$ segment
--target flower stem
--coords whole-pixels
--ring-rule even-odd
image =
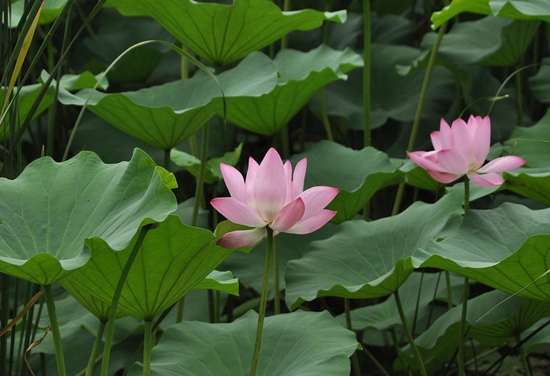
[[[465,353],[465,329],[466,325],[467,305],[469,294],[469,281],[468,277],[464,277],[464,281],[462,301],[462,309],[460,325],[459,329],[458,348],[458,355],[457,359],[459,370],[459,376],[463,376],[466,374],[465,371],[466,354]],[[466,175],[464,178],[464,215],[469,211],[469,179]]]
[[[524,370],[524,372],[526,376],[530,376],[532,375],[531,371],[526,355],[524,347],[521,344],[521,337],[519,333],[516,333],[516,341],[518,345],[519,343],[519,352],[521,357],[522,363]]]
[[[195,196],[194,199],[191,221],[191,226],[196,226],[198,221],[199,208],[203,200],[203,192],[204,180],[206,168],[208,152],[209,124],[205,124],[202,128],[201,143],[199,172],[196,178]],[[178,302],[177,310],[176,323],[183,321],[184,298],[183,296]]]
[[[267,226],[267,246],[264,270],[263,282],[261,296],[258,319],[255,344],[250,375],[251,376],[256,376],[258,369],[260,355],[260,351],[263,332],[263,327],[266,309],[269,280],[269,276],[271,267],[271,263],[273,244],[273,230]]]
[[[110,352],[113,340],[118,303],[125,283],[131,267],[135,259],[148,231],[152,228],[152,224],[141,227],[141,228],[137,239],[122,272],[115,290],[109,312],[105,342],[103,353],[101,376],[108,376],[110,356]]]
[[[151,373],[151,352],[153,345],[154,340],[153,337],[152,323],[152,319],[144,319],[144,340],[143,363],[143,376],[149,376]]]
[[[364,121],[364,147],[371,146],[371,124],[370,120],[371,104],[371,97],[370,93],[371,87],[371,23],[370,0],[363,0],[363,8],[364,44],[364,52],[363,83],[363,99]]]
[[[273,243],[273,251],[274,273],[274,308],[275,314],[281,314],[280,302],[280,298],[279,275],[279,255],[278,238],[274,236]]]
[[[85,372],[85,376],[92,376],[94,367],[96,363],[96,357],[102,342],[102,339],[106,324],[105,320],[100,319],[99,325],[94,343]]]
[[[423,361],[420,353],[414,341],[414,339],[408,326],[404,311],[399,296],[398,289],[394,293],[395,298],[397,307],[403,327],[408,339],[410,346],[419,368],[420,372],[422,376],[426,376],[428,375]]]
[[[54,301],[51,289],[51,285],[43,285],[48,313],[55,350],[55,353],[59,376],[66,376],[66,370],[61,339]]]
[[[435,65],[435,61],[439,47],[447,26],[447,21],[440,28],[429,58],[421,89],[419,100],[415,114],[415,115],[407,149],[410,152],[414,150],[414,146],[420,123],[423,108],[429,84],[432,72]],[[395,215],[398,213],[405,187],[405,183],[403,182],[398,185],[398,190],[391,215]],[[445,0],[445,4],[449,3]]]
[[[353,331],[352,326],[352,322],[351,318],[349,300],[348,298],[344,298],[344,307],[345,313],[346,327],[348,330]],[[352,363],[353,373],[355,376],[359,376],[361,375],[361,371],[360,366],[357,355],[357,352],[354,352],[351,358]]]

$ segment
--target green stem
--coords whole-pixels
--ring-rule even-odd
[[[371,103],[370,89],[371,91],[371,23],[370,0],[363,0],[363,12],[364,20],[363,18],[364,32],[364,58],[363,81],[363,97],[364,119],[364,146],[366,147],[371,146],[371,126],[370,121]]]
[[[353,331],[351,318],[350,311],[349,299],[348,298],[344,298],[344,305],[346,324],[346,328],[351,331]],[[360,366],[357,355],[357,352],[354,352],[351,358],[352,362],[353,370],[353,372],[355,376],[359,376],[361,375],[361,371]]]
[[[45,297],[48,313],[53,339],[55,350],[55,354],[59,376],[66,376],[66,370],[61,339],[56,313],[55,305],[51,289],[51,285],[46,285],[42,287],[44,288]]]
[[[143,376],[150,376],[151,372],[151,351],[153,347],[154,341],[152,326],[152,319],[144,319],[144,340],[143,363]]]
[[[403,327],[408,339],[412,351],[417,364],[420,370],[421,376],[426,376],[428,375],[423,361],[420,353],[416,345],[413,337],[409,329],[403,308],[399,296],[398,289],[394,293],[395,298],[397,307]]]
[[[469,178],[466,176],[464,176],[464,214],[466,214],[469,210],[470,195],[470,191]]]
[[[466,325],[467,305],[469,294],[469,281],[468,277],[464,277],[464,281],[462,301],[462,309],[460,325],[459,329],[458,348],[458,355],[457,359],[459,370],[459,375],[462,376],[466,375],[465,370],[466,355],[465,352],[465,335]],[[464,215],[469,211],[469,180],[467,176],[464,176]]]
[[[280,301],[280,292],[279,269],[279,255],[278,238],[274,236],[273,243],[273,252],[274,274],[274,308],[275,314],[281,314]]]
[[[191,226],[196,226],[198,221],[199,208],[203,199],[203,192],[204,180],[206,168],[208,152],[209,124],[205,124],[202,129],[199,172],[196,178],[196,184],[195,195],[191,220]],[[178,302],[176,321],[177,324],[183,320],[184,298],[181,298]]]
[[[367,356],[374,364],[375,365],[382,375],[386,376],[390,376],[390,375],[385,369],[374,355],[368,350],[366,346],[363,346],[363,351]]]
[[[208,153],[209,126],[210,125],[206,124],[202,127],[201,147],[200,154],[200,163],[199,172],[196,179],[196,183],[195,196],[192,215],[191,222],[191,226],[196,226],[198,219],[199,208],[203,199],[203,189]]]
[[[452,292],[450,276],[450,272],[446,270],[445,273],[446,284],[447,296],[448,303],[447,303],[449,311],[453,307]]]
[[[531,376],[531,371],[528,360],[526,356],[525,350],[523,346],[521,346],[521,338],[520,333],[516,334],[516,341],[518,345],[519,343],[519,350],[524,370],[524,374],[527,376]]]
[[[271,262],[273,246],[273,230],[268,226],[266,227],[267,233],[267,245],[262,288],[258,319],[257,327],[255,344],[250,376],[256,376],[258,368],[263,331],[263,327],[266,310],[269,281],[269,277],[271,266]]]
[[[290,156],[291,152],[290,140],[289,135],[288,123],[285,123],[281,129],[279,136],[281,141],[282,153],[282,158],[287,160]],[[286,33],[281,39],[281,50],[287,49],[288,45],[288,36]],[[283,11],[285,12],[289,11],[291,7],[290,0],[284,0],[283,5]],[[274,55],[274,44],[271,44],[272,51],[270,49],[272,60]]]
[[[149,229],[151,229],[153,225],[146,225],[141,228],[138,237],[130,254],[122,272],[115,290],[109,312],[105,342],[103,353],[101,376],[108,376],[110,355],[114,334],[117,309],[120,297],[129,272],[134,261]]]
[[[462,301],[462,308],[460,325],[459,329],[458,348],[457,363],[458,361],[459,375],[464,376],[466,375],[465,370],[466,357],[465,350],[465,338],[466,322],[467,308],[467,304],[469,293],[469,281],[468,277],[464,277],[464,281]]]
[[[522,94],[522,86],[521,73],[517,73],[515,78],[516,88],[516,94],[517,114],[517,118],[518,126],[522,127],[523,125],[524,127],[523,120],[523,115]],[[523,65],[523,57],[522,60],[520,64]]]
[[[85,376],[92,376],[93,372],[96,362],[96,358],[100,348],[102,341],[103,334],[105,329],[106,323],[104,320],[100,319],[99,325],[93,347],[88,362],[85,372]]]
[[[334,138],[332,132],[331,125],[329,120],[327,111],[326,106],[325,96],[324,93],[324,89],[322,88],[319,92],[320,99],[321,111],[322,120],[328,140],[330,141],[334,141]]]
[[[410,152],[414,150],[416,137],[418,132],[419,127],[424,104],[432,72],[435,65],[435,61],[439,47],[447,26],[447,21],[440,28],[429,58],[421,89],[419,100],[416,110],[412,128],[407,149]],[[391,215],[394,215],[398,213],[402,198],[405,186],[404,181],[398,185],[398,190]]]

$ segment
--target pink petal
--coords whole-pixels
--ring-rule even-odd
[[[279,154],[274,148],[270,148],[260,165],[256,173],[253,192],[256,203],[258,207],[258,211],[262,218],[267,222],[272,222],[278,213],[285,205],[286,194],[285,171],[282,161]]]
[[[322,211],[313,216],[298,222],[298,223],[285,232],[289,233],[300,234],[305,234],[313,232],[317,230],[323,226],[333,218],[337,213],[336,211],[326,210],[322,210]]]
[[[468,175],[472,183],[479,186],[490,187],[500,186],[503,182],[503,178],[497,173],[489,173],[480,175],[476,173],[472,173]]]
[[[255,185],[257,172],[259,168],[258,163],[254,159],[250,157],[249,160],[249,164],[245,181],[245,185],[247,201],[248,205],[255,211],[258,212],[256,200],[254,194],[254,187]]]
[[[462,174],[459,175],[442,172],[440,172],[432,170],[428,170],[428,172],[433,179],[441,183],[446,184],[450,183],[456,180],[462,176]]]
[[[445,171],[440,165],[437,159],[437,155],[438,151],[434,151],[428,152],[421,151],[407,152],[408,157],[415,163],[422,168],[428,170]]]
[[[452,134],[453,132],[454,145],[453,149],[459,152],[466,164],[466,167],[462,170],[464,174],[469,170],[469,166],[475,164],[474,148],[475,140],[472,138],[478,125],[474,122],[470,123],[466,123],[461,119],[456,119],[453,123],[451,128]]]
[[[455,149],[448,149],[446,150],[442,150],[437,152],[437,157],[440,165],[444,170],[439,172],[447,172],[452,174],[465,175],[468,171],[468,162],[460,151]]]
[[[295,167],[293,176],[292,187],[292,191],[293,199],[299,196],[303,191],[304,184],[307,167],[307,158],[303,158],[305,159],[300,160]]]
[[[435,150],[441,150],[446,149],[453,148],[454,143],[451,128],[445,120],[441,118],[440,125],[440,131],[435,131],[431,133],[431,139]]]
[[[296,199],[284,207],[278,214],[270,226],[274,231],[284,232],[293,226],[303,217],[305,210],[305,206],[303,201],[300,197]]]
[[[234,198],[230,197],[222,197],[220,198],[215,198],[211,200],[211,205],[226,218],[235,223],[252,227],[264,227],[266,224],[254,210],[245,203]]]
[[[287,204],[294,200],[294,198],[292,195],[292,167],[291,162],[287,160],[284,165],[285,177],[286,191],[285,204]]]
[[[487,116],[483,118],[479,117],[471,117],[469,121],[476,122],[477,124],[477,128],[473,137],[472,149],[473,153],[477,166],[482,166],[486,159],[490,149],[491,133],[491,127],[490,118]]]
[[[266,236],[266,231],[265,227],[262,227],[251,230],[243,230],[230,232],[225,234],[217,241],[217,245],[221,246],[225,248],[232,248],[249,247],[254,245],[263,239],[262,238]]]
[[[240,172],[231,166],[221,163],[220,167],[224,181],[231,196],[236,199],[245,203],[247,202],[246,195],[246,191],[245,186],[244,179]]]
[[[304,201],[305,207],[305,212],[303,218],[304,220],[311,216],[315,215],[326,207],[336,196],[339,192],[340,189],[326,186],[317,186],[309,189],[303,192],[299,197]]]
[[[500,157],[493,160],[489,162],[484,166],[477,170],[478,173],[503,172],[511,170],[519,167],[525,164],[525,160],[519,157],[515,156],[503,156],[505,157]]]

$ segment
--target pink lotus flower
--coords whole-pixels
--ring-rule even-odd
[[[231,197],[214,198],[211,203],[214,208],[232,222],[255,228],[250,230],[235,231],[223,235],[217,243],[223,247],[232,248],[252,246],[261,240],[267,233],[266,226],[270,227],[276,235],[281,232],[300,234],[307,234],[320,228],[336,215],[337,212],[323,209],[334,199],[340,189],[324,186],[317,186],[303,191],[303,187],[307,165],[307,158],[298,162],[292,176],[292,167],[289,160],[284,165],[276,149],[270,148],[260,165],[251,157],[245,183],[242,174],[229,165],[221,164],[220,168]]]
[[[450,127],[442,118],[439,131],[431,132],[431,139],[435,150],[428,152],[421,151],[407,152],[411,160],[424,169],[437,181],[443,183],[449,183],[465,175],[476,185],[488,187],[499,186],[503,183],[503,179],[499,173],[511,170],[523,165],[526,161],[516,156],[508,156],[496,158],[482,167],[489,152],[491,129],[489,116],[483,118],[471,115],[467,123],[461,119],[456,119]]]

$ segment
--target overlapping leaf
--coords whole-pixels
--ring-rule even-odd
[[[344,22],[346,18],[346,11],[341,11],[332,13],[328,12],[324,13],[309,9],[291,12],[282,12],[278,6],[269,0],[234,0],[232,4],[201,3],[190,0],[166,0],[162,2],[153,2],[146,0],[109,0],[107,5],[114,6],[123,14],[133,16],[144,15],[152,17],[188,48],[202,57],[217,65],[223,65],[241,59],[253,51],[259,50],[294,30],[309,30],[321,26],[324,21]]]
[[[316,313],[299,311],[292,313],[266,317],[258,369],[258,375],[302,375],[324,375],[328,376],[349,375],[350,369],[349,358],[357,347],[355,335],[341,326],[326,312]],[[252,358],[257,321],[257,313],[250,311],[241,318],[230,324],[212,324],[196,322],[183,322],[167,328],[162,338],[152,352],[151,375],[173,376],[185,375],[196,376],[212,375],[221,376],[240,376],[249,374]],[[141,363],[130,370],[129,375],[142,375]]]
[[[289,262],[286,273],[287,286],[286,299],[288,307],[295,308],[305,301],[309,301],[322,296],[334,296],[352,298],[369,298],[383,296],[393,293],[408,277],[413,269],[409,259],[417,249],[425,247],[431,239],[443,236],[448,219],[458,218],[452,213],[460,213],[462,209],[457,199],[448,195],[431,205],[417,202],[399,215],[370,222],[360,221],[349,221],[341,223],[335,235],[325,240],[311,243],[303,257]]]
[[[219,264],[235,250],[217,246],[215,236],[208,230],[184,225],[177,216],[171,215],[156,228],[148,232],[127,278],[118,306],[119,311],[137,318],[143,319],[157,316],[202,282],[202,288],[220,288],[225,291],[235,293],[235,284],[217,282],[214,275],[207,281],[203,281]],[[60,281],[63,286],[85,306],[90,295],[108,304],[111,302],[120,276],[133,247],[133,243],[123,250],[114,252],[108,244],[100,239],[93,239],[87,243],[92,252],[92,257],[86,265]]]
[[[437,28],[447,21],[464,12],[469,12],[473,13],[525,20],[540,20],[550,22],[550,4],[545,0],[453,0],[450,5],[446,6],[443,10],[436,12],[432,15],[432,27]]]
[[[441,58],[454,64],[477,64],[495,66],[507,66],[516,64],[530,44],[539,27],[539,22],[532,22],[493,17],[486,17],[479,20],[460,23],[456,24],[443,38],[438,50],[438,54]],[[480,35],[484,35],[484,38],[476,38]]]
[[[550,315],[550,304],[545,302],[538,302],[514,297],[499,291],[492,291],[468,301],[467,323],[468,327],[467,336],[487,345],[494,346],[499,346],[509,341],[516,342],[516,334],[524,331],[536,323],[539,319]],[[414,340],[422,355],[423,359],[435,358],[441,361],[449,361],[453,356],[457,347],[457,340],[461,317],[462,305],[452,309],[437,319],[428,329]],[[404,350],[410,355],[410,349],[408,345]]]
[[[418,250],[412,258],[413,266],[434,267],[462,274],[497,289],[531,299],[550,301],[550,288],[548,272],[550,261],[550,210],[532,210],[520,205],[507,203],[495,209],[488,211],[469,211],[458,230],[451,236],[439,242],[432,241],[424,250]]]
[[[296,114],[318,90],[333,81],[347,79],[346,73],[363,65],[361,57],[348,48],[343,51],[333,50],[324,44],[306,53],[287,49],[280,51],[274,59],[274,63],[280,75],[276,86],[273,91],[258,97],[228,99],[228,106],[227,117],[229,121],[247,130],[266,135],[273,135],[292,119]]]
[[[399,166],[391,162],[386,154],[370,147],[357,151],[329,141],[321,141],[305,152],[292,157],[291,159],[294,163],[303,158],[308,158],[308,168],[305,183],[305,188],[322,185],[335,187],[340,189],[340,193],[327,208],[338,211],[332,222],[339,223],[352,218],[361,210],[369,199],[380,189],[390,185],[395,184],[404,179],[404,172],[399,170]]]
[[[277,73],[273,64],[268,57],[260,53],[252,53],[236,67],[219,75],[220,86],[210,77],[203,74],[196,75],[190,79],[177,81],[133,92],[109,94],[95,92],[89,102],[88,108],[120,130],[159,149],[168,150],[179,144],[191,136],[223,107],[222,87],[226,98],[253,96],[259,96],[272,90],[276,83]],[[64,91],[59,100],[65,105],[84,105],[89,96],[89,90],[84,90],[74,95]]]
[[[153,160],[142,151],[137,148],[131,160],[112,165],[103,164],[94,153],[84,151],[66,162],[58,163],[45,156],[29,164],[16,180],[0,179],[0,271],[36,283],[46,285],[55,282],[86,263],[91,255],[86,243],[101,240],[117,251],[126,248],[139,228],[145,224],[164,220],[176,207],[175,197],[163,181]]]
[[[516,127],[506,145],[512,153],[520,156],[526,160],[526,166],[504,174],[506,181],[504,187],[512,191],[548,205],[550,205],[550,170],[548,164],[548,160],[550,160],[550,110],[538,123],[530,127]]]

